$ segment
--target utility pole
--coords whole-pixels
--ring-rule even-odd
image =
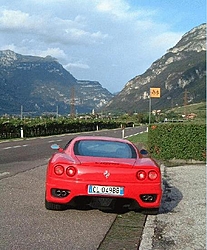
[[[22,121],[23,118],[23,106],[21,104],[21,108],[20,115]]]
[[[174,105],[173,101],[173,98],[171,98],[171,107],[172,109]]]
[[[188,94],[187,89],[185,89],[184,94],[184,111],[185,119],[187,116],[187,92]]]
[[[56,117],[57,119],[59,115],[58,112],[58,106],[57,104],[56,113]]]
[[[71,94],[70,99],[70,116],[73,117],[75,116],[75,91],[74,86],[71,87],[71,91],[70,96]]]
[[[151,122],[151,97],[149,95],[149,126]]]
[[[21,125],[20,132],[20,137],[23,138],[24,137],[24,133],[23,128]],[[23,114],[23,107],[21,104],[21,120],[22,122]]]

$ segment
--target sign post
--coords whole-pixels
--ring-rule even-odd
[[[151,97],[149,97],[149,124],[150,126],[151,118]]]
[[[151,98],[160,98],[161,94],[161,89],[159,88],[150,88],[150,92],[149,103],[149,124],[150,126],[151,118]]]

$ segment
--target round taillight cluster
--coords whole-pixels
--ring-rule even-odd
[[[142,181],[143,180],[144,180],[148,177],[149,180],[155,180],[158,176],[157,172],[153,170],[148,172],[148,174],[143,170],[139,170],[141,171],[138,171],[136,175],[137,179]]]
[[[57,175],[62,175],[64,173],[65,169],[62,165],[56,165],[54,168],[54,173]],[[66,168],[66,173],[69,177],[73,177],[76,173],[77,171],[75,167],[71,166],[70,166]]]
[[[54,168],[54,171],[56,175],[62,175],[64,172],[64,167],[60,165],[56,165]]]
[[[155,180],[158,176],[157,172],[155,171],[150,171],[148,174],[148,178],[151,180]]]
[[[137,172],[137,179],[140,180],[144,180],[146,177],[146,172],[142,170],[141,170]]]
[[[70,166],[66,169],[66,173],[69,177],[73,177],[76,173],[76,168],[72,166]]]

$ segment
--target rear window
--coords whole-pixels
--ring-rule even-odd
[[[83,140],[75,143],[74,149],[74,153],[77,155],[86,156],[98,157],[119,158],[135,158],[137,157],[135,149],[130,144],[126,143],[112,141],[96,140]]]

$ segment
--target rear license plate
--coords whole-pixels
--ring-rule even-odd
[[[88,194],[92,194],[105,195],[122,196],[124,195],[124,187],[108,186],[101,186],[93,185],[89,185],[88,188]]]

